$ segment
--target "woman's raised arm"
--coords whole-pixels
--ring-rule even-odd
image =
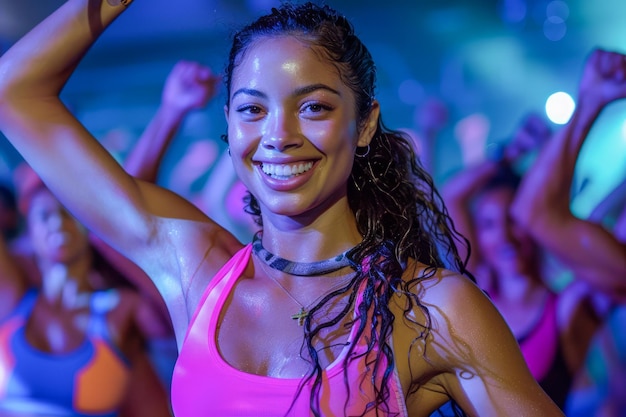
[[[58,96],[82,57],[102,32],[124,10],[125,6],[111,6],[102,0],[69,0],[21,39],[0,58],[0,128],[14,146],[64,204],[89,228],[126,255],[135,260],[146,246],[158,236],[157,217],[172,217],[206,221],[202,213],[184,200],[163,189],[136,180],[125,172],[122,168],[67,109]],[[166,198],[168,204],[162,204]]]
[[[104,30],[125,10],[125,6],[110,6],[105,0],[68,0],[9,49],[0,59],[0,129],[56,196],[83,224],[114,248],[144,269],[156,284],[172,312],[172,304],[178,307],[188,291],[193,276],[203,264],[203,275],[209,276],[227,260],[238,244],[236,240],[189,202],[164,188],[132,178],[66,108],[59,97],[60,92],[81,59]]]

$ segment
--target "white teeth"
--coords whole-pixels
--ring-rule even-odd
[[[307,163],[302,163],[290,165],[286,164],[278,164],[262,163],[262,169],[264,173],[274,178],[287,179],[291,177],[299,175],[311,169],[313,165],[313,162],[305,162]]]

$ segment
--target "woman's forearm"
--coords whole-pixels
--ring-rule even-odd
[[[58,95],[81,59],[108,25],[112,23],[125,9],[124,5],[110,6],[105,0],[69,0],[12,46],[0,59],[0,93],[4,102],[16,99],[26,99],[36,97],[46,97]]]
[[[555,224],[556,219],[562,219],[570,214],[570,189],[579,152],[591,128],[601,111],[600,107],[583,105],[577,110],[568,125],[558,132],[546,143],[535,161],[525,175],[516,195],[512,208],[512,214],[517,221],[533,233],[547,233],[551,229],[547,226]]]

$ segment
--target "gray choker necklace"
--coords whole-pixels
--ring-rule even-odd
[[[252,243],[252,248],[255,255],[267,265],[274,269],[291,275],[300,276],[316,276],[328,274],[349,266],[356,270],[357,269],[353,261],[349,258],[348,254],[356,248],[352,248],[332,258],[320,261],[305,263],[291,261],[280,257],[266,250],[263,246],[260,234],[255,234]]]

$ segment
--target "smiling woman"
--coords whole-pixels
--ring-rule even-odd
[[[561,412],[534,381],[505,322],[468,274],[455,246],[457,237],[430,176],[420,167],[409,138],[383,126],[375,92],[376,72],[372,58],[347,19],[329,7],[283,5],[236,33],[226,73],[228,144],[236,173],[249,191],[249,209],[263,227],[253,243],[244,245],[182,197],[128,175],[65,108],[57,96],[87,49],[126,8],[110,6],[102,0],[70,0],[26,35],[0,59],[0,128],[56,194],[87,226],[145,270],[167,303],[178,341],[179,355],[173,377],[172,400],[176,417],[204,415],[236,416],[426,416],[450,399],[470,415],[561,416]]]

